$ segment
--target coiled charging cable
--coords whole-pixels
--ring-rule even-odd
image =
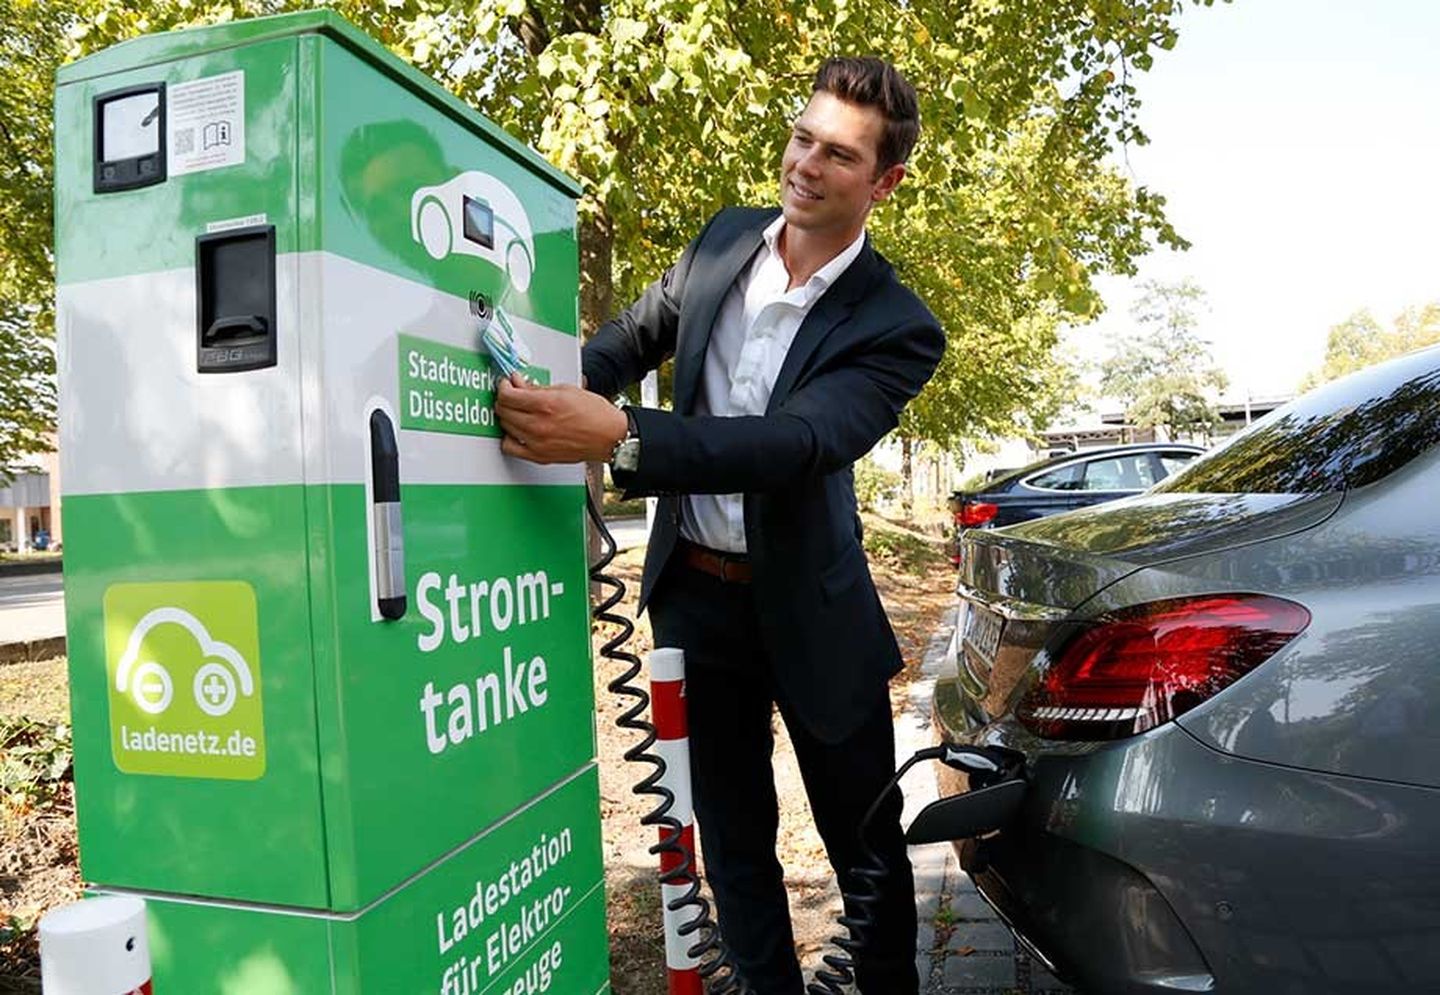
[[[674,793],[660,783],[666,771],[665,760],[650,750],[658,738],[655,726],[643,716],[650,705],[650,694],[636,682],[643,669],[639,657],[623,648],[634,633],[634,622],[613,610],[625,596],[624,583],[605,571],[617,554],[619,547],[610,533],[592,495],[587,495],[587,512],[601,540],[601,555],[589,571],[590,580],[606,590],[591,612],[594,620],[617,626],[619,631],[604,642],[599,651],[602,658],[622,664],[626,668],[606,685],[609,691],[630,702],[616,721],[616,726],[639,734],[641,739],[622,754],[626,761],[648,766],[652,769],[633,786],[632,792],[657,798],[656,806],[640,818],[642,825],[663,829],[659,842],[649,848],[650,854],[679,856],[678,865],[660,875],[660,884],[684,887],[684,892],[666,905],[669,912],[695,911],[678,929],[679,936],[696,938],[686,953],[698,962],[697,970],[711,995],[753,995],[722,941],[708,901],[702,896],[693,852],[681,842],[682,824],[670,813],[675,801]]]

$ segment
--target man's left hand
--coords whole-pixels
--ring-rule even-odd
[[[536,386],[517,376],[499,381],[494,409],[505,435],[501,443],[502,453],[542,464],[608,461],[617,443],[627,434],[628,421],[624,413],[604,397],[572,385]]]

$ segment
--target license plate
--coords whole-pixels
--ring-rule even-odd
[[[993,664],[999,646],[1004,620],[999,614],[979,604],[970,602],[966,614],[962,644],[984,663],[987,671]]]

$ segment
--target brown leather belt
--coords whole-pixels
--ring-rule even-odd
[[[716,577],[725,582],[747,584],[752,581],[752,566],[747,555],[721,552],[694,543],[682,538],[677,538],[677,553],[686,565]]]

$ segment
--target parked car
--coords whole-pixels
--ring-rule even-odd
[[[958,565],[960,533],[967,528],[996,528],[1135,494],[1161,481],[1205,451],[1198,446],[1176,443],[1115,446],[1064,454],[1000,473],[973,492],[955,491],[947,502],[954,517],[954,530],[950,550],[951,560]]]
[[[1440,990],[1440,599],[1440,348],[1430,348],[1330,383],[1283,407],[1142,495],[996,530],[966,531],[953,673],[937,682],[933,715],[951,765],[941,772],[942,797],[911,824],[913,842],[950,838],[979,890],[1043,964],[1088,992],[1310,995]]]

